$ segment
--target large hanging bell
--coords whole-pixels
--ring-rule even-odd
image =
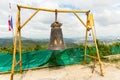
[[[65,46],[63,38],[62,29],[61,28],[62,24],[57,21],[55,21],[55,22],[51,24],[51,29],[50,42],[48,48],[48,49],[53,50],[60,50],[65,49]]]

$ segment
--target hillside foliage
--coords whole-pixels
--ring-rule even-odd
[[[99,51],[99,52],[101,56],[105,56],[109,55],[116,54],[120,53],[120,42],[110,43],[112,44],[106,44],[98,40],[97,40]],[[35,41],[37,42],[29,40],[26,40],[22,42],[22,51],[25,52],[29,51],[42,50],[46,50],[48,46],[48,42],[46,41]],[[13,53],[13,47],[14,49],[13,45],[8,45],[10,46],[4,46],[0,47],[0,52]],[[66,44],[67,48],[72,48],[70,47],[75,48],[76,48],[76,47],[84,50],[84,44],[79,44],[79,45],[74,43],[68,42]],[[95,53],[96,49],[95,51],[95,46],[94,45],[90,45],[86,47],[88,48],[87,49],[91,55],[95,55],[96,51]],[[17,46],[17,51],[19,51],[19,49]]]

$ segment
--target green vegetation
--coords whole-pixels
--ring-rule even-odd
[[[98,47],[100,52],[100,55],[103,56],[111,55],[120,53],[120,42],[115,42],[117,43],[107,44],[107,45],[103,43],[98,43]]]
[[[10,47],[0,47],[0,52],[4,52],[11,53],[13,52],[13,46],[8,46]]]
[[[62,65],[62,66],[74,64],[79,64],[83,62],[84,58],[84,45],[78,45],[74,43],[70,42],[69,41],[66,45],[68,48],[68,49],[61,51],[62,50],[54,51],[46,50],[48,45],[48,42],[46,41],[35,41],[29,40],[26,40],[22,41],[22,43],[23,59],[22,59],[24,63],[23,65],[25,70],[25,68],[32,68],[44,65],[47,66],[56,65],[54,66]],[[108,61],[106,57],[107,55],[116,54],[120,53],[120,42],[110,44],[106,44],[97,40],[99,50],[100,54],[101,57],[103,61],[107,61],[107,63],[110,59],[108,57]],[[4,68],[6,69],[1,68],[0,70],[3,71],[7,71],[11,69],[11,63],[8,64],[8,62],[12,62],[12,56],[14,55],[10,55],[12,54],[13,50],[13,46],[6,46],[2,45],[4,46],[0,47],[1,58],[0,62],[2,66],[9,66]],[[94,56],[96,55],[96,51],[95,46],[94,47],[91,43],[88,47],[87,45],[87,54],[93,55]],[[88,63],[93,60],[94,59],[92,59],[88,57],[86,59],[87,63]],[[113,61],[116,62],[120,61],[118,60],[120,59],[115,57]],[[17,59],[18,61],[19,59],[19,55],[18,53],[16,57]],[[19,50],[18,46],[17,48],[17,52]],[[12,53],[6,55],[5,53]],[[117,55],[113,55],[111,56],[115,56]],[[70,47],[72,46],[72,48],[69,48]],[[5,60],[8,59],[7,61]],[[4,53],[2,53],[3,51]],[[4,60],[4,64],[3,62]]]
[[[119,54],[120,52],[120,42],[118,42],[110,44],[106,44],[98,40],[97,41],[99,50],[100,56],[105,56],[115,54]],[[48,45],[48,41],[47,40],[45,41],[37,41],[27,40],[23,40],[22,43],[22,51],[24,52],[38,50],[46,50]],[[13,52],[13,44],[12,46],[10,45],[8,46],[4,46],[0,47],[0,52],[4,52],[11,53]],[[84,45],[78,45],[74,43],[70,42],[67,42],[66,44],[67,48],[73,47],[73,48],[77,47],[78,49],[78,47],[84,51]],[[91,45],[90,45],[88,46],[87,47],[87,52],[91,54],[90,55],[96,56],[94,55],[96,55],[95,52],[96,54],[95,50],[95,46]],[[17,47],[17,52],[19,50]]]
[[[106,44],[98,40],[97,41],[99,52],[101,57],[104,56],[112,55],[117,54],[119,54],[120,52],[120,42],[110,43],[112,44]],[[91,45],[90,45],[88,46],[87,47],[87,53],[88,53],[93,56],[96,56],[96,50],[95,46]],[[84,45],[79,45],[79,48],[84,50]]]
[[[34,41],[30,40],[23,40],[22,43],[22,51],[25,52],[29,51],[42,50],[46,50],[48,47],[49,42],[47,40],[45,41],[46,40],[40,41],[36,41],[32,40]],[[8,45],[3,46],[3,44],[0,48],[0,52],[4,52],[11,53],[13,52],[13,44],[10,44],[13,42],[9,43],[8,44]],[[77,44],[69,42],[66,43],[67,48],[79,46]],[[19,50],[17,45],[17,52]]]

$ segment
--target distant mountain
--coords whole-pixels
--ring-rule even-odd
[[[7,39],[6,37],[6,39],[4,38],[2,39],[0,39],[0,47],[4,47],[13,45],[13,39],[11,38]]]
[[[22,42],[23,46],[27,46],[40,45],[48,45],[49,41],[49,39],[34,39],[22,37],[21,40],[22,38]],[[73,46],[77,45],[82,44],[85,42],[85,38],[81,37],[82,38],[64,38],[64,42],[71,46],[73,45]],[[0,41],[0,47],[5,47],[13,45],[13,39],[11,38],[1,38]],[[119,42],[120,42],[120,39],[119,41],[118,37],[101,37],[97,39],[105,43]],[[88,40],[89,43],[93,43],[93,38],[91,37],[89,37]]]
[[[98,38],[99,40],[105,43],[111,43],[116,42],[120,42],[120,41],[119,37],[115,36],[108,36],[106,37],[102,37]]]
[[[26,38],[22,37],[21,40],[22,38],[22,46],[24,47],[29,46],[42,45],[48,45],[49,43],[49,39],[34,39]],[[13,39],[11,38],[3,38],[1,39],[0,40],[0,47],[7,47],[13,45]],[[75,43],[74,45],[75,39],[69,38],[64,38],[64,42],[68,44],[66,45],[72,45],[70,46],[75,45]]]

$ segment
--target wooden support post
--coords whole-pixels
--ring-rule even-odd
[[[87,48],[88,36],[88,28],[87,24],[89,22],[86,22],[86,24],[83,25],[86,27],[86,32],[85,39],[85,43],[84,56],[84,64],[86,64],[86,59],[87,53],[86,55]],[[86,17],[87,21],[88,21],[88,16],[89,12],[87,14],[86,12],[87,19]]]
[[[12,68],[10,80],[13,80],[14,70],[15,66],[17,66],[17,64],[20,64],[20,71],[22,74],[22,51],[21,36],[21,30],[24,26],[25,25],[35,16],[35,13],[36,15],[39,11],[40,9],[42,11],[55,12],[55,9],[48,9],[42,8],[38,8],[27,6],[18,5],[17,7],[18,7],[17,17],[16,24],[16,28],[14,40],[14,48],[13,55]],[[79,17],[77,13],[87,13],[87,22],[88,20],[88,15],[90,11],[91,10],[57,10],[57,12],[66,13],[74,13],[74,14],[85,27],[86,29],[85,44],[84,59],[85,64],[86,62],[86,56],[93,58],[97,60],[95,57],[87,55],[86,53],[87,47],[88,36],[88,32],[91,28],[91,27],[88,27],[87,24],[85,24],[83,20]],[[37,11],[30,16],[22,25],[21,27],[20,22],[20,9],[23,8],[37,10]],[[99,53],[97,44],[96,39],[96,37],[94,31],[92,26],[92,29],[92,33],[96,49],[98,61],[99,61],[101,75],[103,76],[102,63],[101,62]],[[18,40],[19,44],[18,48],[19,47],[20,62],[19,60],[17,63],[16,65],[15,63],[16,57],[17,43],[17,38],[19,38],[19,42]]]
[[[34,16],[40,11],[38,10],[30,16],[21,26],[22,29]]]
[[[17,36],[16,36],[15,35],[14,44],[14,50],[13,55],[12,68],[10,80],[13,80],[14,70],[16,57],[16,46],[17,40]],[[17,35],[17,32],[16,34]]]
[[[96,60],[98,60],[98,58],[97,57],[86,54],[86,56],[87,56]]]
[[[22,50],[21,37],[21,29],[19,29],[19,50],[20,62],[20,73],[22,73]],[[20,27],[19,26],[19,28],[20,28]]]
[[[18,7],[17,18],[16,22],[17,20],[16,24],[16,28],[14,40],[14,48],[13,55],[12,68],[10,80],[13,80],[14,71],[16,58],[16,51],[17,45],[16,46],[17,42],[18,30],[20,29],[18,29],[20,25],[20,8]]]
[[[94,42],[96,49],[97,57],[99,62],[100,68],[100,72],[101,76],[105,76],[103,74],[102,64],[99,53],[98,48],[98,46],[96,40],[96,36],[93,29],[94,29],[92,26],[92,37],[93,35]]]
[[[87,47],[88,35],[88,30],[86,28],[86,34],[85,39],[85,43],[84,56],[84,64],[86,64],[86,55]]]
[[[77,14],[78,13],[73,12],[74,14],[84,26],[87,28],[87,26],[83,21]]]
[[[15,63],[15,68],[19,63],[20,65],[20,59],[19,61]]]

